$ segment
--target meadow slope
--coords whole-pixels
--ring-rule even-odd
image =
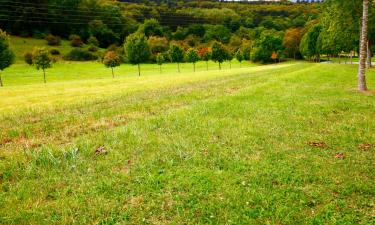
[[[81,76],[69,75],[54,76],[46,85],[38,83],[34,76],[28,79],[22,64],[10,70],[5,80],[9,85],[0,89],[0,224],[113,224],[118,223],[135,224],[374,224],[375,97],[373,92],[356,93],[356,66],[298,63],[250,67],[219,71],[174,73],[175,65],[167,65],[164,74],[147,72],[141,77],[120,75],[114,79],[101,76],[96,64],[87,64]],[[369,87],[375,87],[375,71],[369,71]],[[127,66],[118,71],[128,72]]]

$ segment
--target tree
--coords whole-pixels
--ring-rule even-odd
[[[156,57],[156,62],[159,66],[159,70],[161,74],[162,72],[162,65],[164,62],[164,56],[160,53],[158,53]]]
[[[366,91],[367,89],[365,72],[366,68],[366,63],[367,45],[368,25],[368,11],[369,1],[367,0],[363,0],[363,6],[362,27],[361,31],[360,50],[360,59],[358,73],[358,90],[361,91]]]
[[[205,61],[206,63],[206,69],[208,72],[208,62],[211,58],[212,55],[210,49],[206,47],[202,47],[204,48],[201,48],[198,52],[199,57]]]
[[[189,62],[193,63],[194,73],[196,69],[195,68],[195,63],[199,60],[199,56],[197,50],[196,50],[192,48],[190,48],[187,53],[187,58],[188,62]]]
[[[227,52],[227,56],[226,60],[229,62],[230,68],[231,70],[231,63],[234,57],[234,53],[229,49]]]
[[[103,60],[103,64],[108,68],[111,68],[112,72],[112,76],[114,79],[114,70],[113,72],[114,67],[116,67],[120,66],[121,62],[121,60],[118,54],[114,51],[110,51],[106,53]]]
[[[140,63],[142,63],[148,60],[150,56],[150,52],[146,37],[142,34],[140,34],[134,33],[136,34],[129,35],[126,39],[124,48],[126,53],[127,59],[130,63],[134,65],[138,65],[138,72],[139,76],[141,75],[140,68]]]
[[[278,52],[282,50],[282,38],[280,34],[273,31],[263,31],[259,39],[255,44],[256,48],[253,55],[253,59],[254,61],[258,61],[264,63],[272,62],[273,61],[272,56],[273,52]]]
[[[44,84],[45,82],[46,84],[46,75],[45,70],[52,67],[52,64],[53,62],[51,57],[49,51],[44,48],[34,48],[33,53],[33,57],[32,61],[34,65],[35,65],[37,70],[42,69],[43,71]]]
[[[287,54],[295,59],[296,59],[296,54],[298,53],[299,47],[301,41],[302,35],[301,29],[297,28],[290,28],[292,29],[288,29],[285,33],[283,41],[283,47],[284,47]]]
[[[271,56],[271,60],[272,58],[275,62],[276,63],[277,58],[278,60],[278,56],[277,52],[274,51]]]
[[[214,42],[214,44],[212,46],[212,55],[211,57],[214,62],[218,62],[219,64],[219,68],[221,71],[221,63],[228,59],[228,53],[224,45],[218,42]]]
[[[176,62],[177,64],[179,74],[180,72],[180,67],[179,63],[183,62],[184,58],[184,50],[180,46],[173,44],[171,44],[168,52],[171,62]]]
[[[235,55],[235,57],[240,64],[240,68],[241,66],[241,64],[244,59],[243,53],[242,53],[241,49],[238,49]]]
[[[10,66],[14,63],[15,56],[13,52],[10,50],[9,45],[9,36],[4,32],[0,29],[0,72],[2,72],[4,69]],[[0,85],[2,88],[3,84],[2,77],[1,78],[1,73],[0,74]]]
[[[320,47],[318,41],[322,28],[319,24],[311,27],[308,31],[303,37],[301,41],[300,47],[300,51],[303,56],[308,58],[309,60],[314,58],[314,59],[318,61],[320,56]]]

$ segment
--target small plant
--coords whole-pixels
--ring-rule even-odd
[[[46,40],[48,45],[53,46],[57,46],[61,44],[61,39],[60,37],[49,34],[49,35],[46,36],[45,39]]]
[[[33,56],[32,61],[34,65],[35,65],[37,70],[42,69],[43,71],[44,84],[45,82],[46,84],[46,75],[45,70],[52,67],[53,60],[52,59],[49,52],[44,48],[34,48],[32,56]]]
[[[69,36],[70,44],[73,47],[80,47],[84,45],[84,44],[80,36],[74,34]]]
[[[103,60],[103,63],[106,67],[111,68],[112,72],[112,76],[114,79],[114,67],[116,67],[120,66],[121,62],[121,60],[118,54],[114,51],[110,51],[106,53]]]
[[[188,62],[189,62],[193,63],[194,73],[196,69],[195,65],[198,60],[199,60],[199,56],[197,50],[196,50],[192,48],[188,50],[187,54],[187,58]]]
[[[162,65],[164,62],[164,56],[160,53],[158,53],[156,57],[156,62],[159,66],[159,72],[162,73]]]
[[[10,50],[9,45],[9,36],[4,32],[0,29],[0,72],[4,70],[6,68],[10,66],[14,63],[15,56],[13,52]],[[1,74],[0,75],[0,85],[2,88],[3,84]]]

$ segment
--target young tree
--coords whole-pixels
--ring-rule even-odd
[[[37,70],[42,69],[43,71],[44,84],[45,82],[46,84],[46,76],[45,71],[47,68],[51,68],[52,66],[53,61],[50,55],[49,51],[44,48],[34,48],[33,53],[33,57],[32,61],[34,65],[35,65]]]
[[[278,60],[278,56],[277,52],[273,51],[275,52],[272,52],[271,59],[273,59],[276,64],[277,58]]]
[[[150,52],[146,37],[144,35],[135,33],[128,36],[126,39],[124,48],[126,53],[127,59],[130,63],[134,65],[138,65],[138,72],[139,76],[141,75],[140,68],[140,63],[144,62],[149,59],[150,55]]]
[[[276,33],[273,31],[263,31],[259,39],[256,43],[256,48],[253,55],[253,60],[255,61],[259,61],[263,63],[272,62],[272,53],[274,52],[278,52],[282,50],[282,38],[280,34],[281,33]]]
[[[173,44],[171,44],[168,52],[171,62],[176,62],[177,64],[179,74],[180,72],[180,67],[179,63],[183,62],[184,58],[184,50],[180,46]]]
[[[121,60],[118,54],[114,51],[110,51],[106,53],[103,60],[103,64],[108,68],[111,68],[112,72],[112,76],[114,79],[114,67],[116,67],[120,66],[121,62]]]
[[[228,50],[227,55],[227,59],[225,59],[229,62],[230,68],[231,70],[231,63],[234,57],[234,53],[230,50]]]
[[[243,53],[242,53],[241,49],[238,49],[235,55],[235,57],[240,64],[240,69],[242,65],[242,62],[244,59]]]
[[[310,28],[306,34],[303,37],[301,41],[300,47],[300,51],[303,56],[308,58],[310,61],[313,57],[314,58],[318,61],[320,56],[320,47],[318,43],[318,41],[321,31],[322,27],[319,25],[314,25],[314,26]]]
[[[366,71],[366,58],[367,50],[368,20],[368,11],[369,1],[367,0],[363,0],[363,6],[362,27],[361,33],[360,48],[360,59],[358,73],[358,90],[361,91],[365,91],[367,90],[366,77],[365,75]]]
[[[228,57],[228,53],[226,49],[223,45],[224,44],[218,43],[220,42],[215,42],[212,46],[212,56],[211,56],[213,61],[219,63],[219,68],[221,71],[221,63],[225,61]]]
[[[198,53],[199,57],[205,61],[206,63],[206,69],[208,72],[208,62],[211,58],[212,55],[210,49],[206,47],[204,47],[200,49]]]
[[[196,69],[195,64],[199,59],[199,56],[197,50],[196,50],[192,48],[190,48],[187,53],[187,58],[188,62],[189,62],[193,63],[194,73]]]
[[[9,38],[7,34],[0,29],[0,87],[4,86],[3,85],[2,77],[1,76],[1,72],[6,68],[12,65],[14,62],[15,55],[14,54],[9,48]]]
[[[156,57],[156,62],[159,66],[159,70],[161,74],[162,72],[162,65],[164,62],[164,56],[160,53],[158,53]]]

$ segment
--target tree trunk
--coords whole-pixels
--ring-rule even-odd
[[[206,61],[206,69],[208,72],[208,61]]]
[[[193,63],[194,73],[196,70],[195,63]]]
[[[231,61],[229,61],[230,68],[231,70]]]
[[[369,3],[368,0],[363,0],[363,15],[362,22],[360,51],[360,59],[358,73],[358,90],[361,91],[366,91],[367,89],[365,73],[366,73],[365,69],[366,65],[366,49],[368,30],[368,7]]]
[[[45,69],[43,69],[43,70],[44,83],[46,83],[46,78]]]
[[[242,62],[240,60],[240,68],[242,68]]]
[[[219,61],[219,70],[221,70],[221,63]]]
[[[113,67],[111,67],[112,73],[112,78],[114,78],[114,74]]]
[[[140,64],[138,64],[138,75],[141,76],[140,68]]]
[[[159,65],[159,71],[161,75],[162,72],[162,65]]]
[[[369,40],[367,42],[367,67],[368,69],[372,67],[372,63],[371,52],[371,44]]]
[[[350,64],[353,64],[353,51],[351,51],[350,54]]]
[[[339,64],[341,64],[341,55],[339,53],[338,56]]]
[[[1,74],[0,75],[0,87],[3,87],[3,84]]]
[[[296,51],[294,51],[293,55],[294,53],[294,60],[296,60]]]
[[[179,74],[180,72],[180,67],[179,62],[177,62],[178,72]]]

